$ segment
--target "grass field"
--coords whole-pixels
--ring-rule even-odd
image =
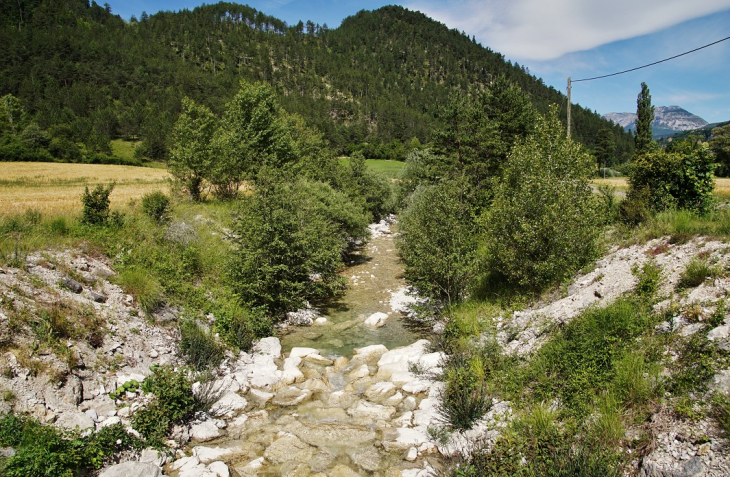
[[[405,164],[404,162],[398,161],[375,159],[366,159],[366,165],[369,170],[380,173],[392,179],[398,177],[401,170]],[[344,164],[349,164],[349,158],[344,157],[339,160]]]
[[[616,188],[618,192],[624,192],[628,191],[628,185],[627,178],[607,178],[605,179],[594,179],[592,182],[597,185],[603,185],[601,184],[609,185]],[[718,198],[723,199],[730,199],[730,178],[715,178],[715,193]]]
[[[92,187],[98,184],[117,183],[110,197],[112,209],[124,206],[131,200],[141,198],[144,194],[157,190],[167,191],[169,175],[166,170],[142,167],[106,165],[44,163],[4,162],[0,164],[0,215],[21,213],[28,209],[35,209],[44,214],[70,215],[80,213],[81,209],[80,197],[86,185]]]

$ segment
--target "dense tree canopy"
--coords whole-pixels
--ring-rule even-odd
[[[231,3],[208,4],[191,10],[142,15],[138,21],[126,22],[98,4],[81,0],[10,1],[0,12],[0,94],[12,94],[39,128],[55,141],[52,156],[63,155],[66,160],[91,160],[99,154],[110,155],[110,138],[143,139],[139,152],[149,158],[166,158],[172,143],[170,135],[186,96],[220,115],[238,90],[240,80],[268,83],[278,92],[283,109],[302,116],[310,126],[317,128],[342,153],[362,149],[366,156],[404,157],[413,145],[427,143],[433,129],[444,125],[438,109],[455,89],[473,95],[502,75],[521,88],[538,111],[545,112],[549,103],[564,103],[564,97],[523,68],[505,61],[503,56],[419,13],[399,7],[385,7],[373,12],[363,11],[345,20],[339,28],[332,29],[309,22],[292,26],[252,8]],[[612,128],[618,156],[628,147],[628,136],[595,113],[578,107],[574,114],[577,138],[592,147],[601,128]],[[3,154],[10,159],[23,145],[18,143]],[[4,144],[11,144],[12,126]]]

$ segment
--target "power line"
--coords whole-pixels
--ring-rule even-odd
[[[658,64],[689,54],[730,39],[730,36],[727,37],[703,46],[694,49],[665,59],[648,64],[638,67],[615,73],[589,78],[576,80],[572,80],[572,82],[578,82],[587,81],[605,78],[615,76],[634,71]]]

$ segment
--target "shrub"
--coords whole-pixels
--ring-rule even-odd
[[[192,391],[192,382],[188,377],[184,370],[174,371],[170,366],[161,366],[152,368],[152,374],[145,379],[142,384],[142,391],[155,395],[155,400],[135,414],[132,420],[133,426],[147,441],[148,445],[161,446],[173,425],[182,423],[190,419],[198,409],[198,404]]]
[[[143,311],[148,314],[152,312],[162,304],[163,300],[163,288],[157,279],[146,272],[138,268],[131,268],[121,271],[115,281],[128,293],[135,297]]]
[[[717,421],[720,427],[727,437],[730,433],[730,397],[717,393],[713,396],[713,416]]]
[[[301,181],[291,184],[262,186],[253,195],[242,200],[239,217],[235,226],[236,246],[230,267],[230,277],[233,289],[243,304],[252,308],[263,307],[271,314],[278,315],[288,310],[300,308],[306,301],[331,297],[344,290],[346,281],[336,273],[342,265],[342,256],[353,241],[365,237],[367,221],[365,214],[343,194],[322,183]]]
[[[659,286],[662,274],[662,269],[653,260],[649,260],[640,268],[635,265],[631,272],[638,278],[638,282],[634,290],[638,296],[650,298],[656,294]]]
[[[161,222],[167,219],[167,215],[169,211],[170,199],[163,193],[159,191],[155,191],[144,195],[142,199],[142,211],[151,218],[156,221]]]
[[[422,292],[431,296],[451,303],[460,301],[469,292],[469,288],[478,271],[476,254],[478,242],[478,228],[473,219],[474,209],[465,197],[465,184],[454,181],[444,181],[436,185],[421,185],[409,198],[406,209],[400,214],[398,248],[405,265],[407,278]]]
[[[82,223],[90,225],[101,225],[107,222],[109,215],[109,209],[110,203],[109,196],[113,189],[115,184],[111,183],[106,187],[100,184],[98,185],[90,192],[87,185],[81,198],[83,204]]]
[[[497,187],[493,204],[483,217],[486,234],[486,256],[489,269],[502,275],[512,284],[524,287],[537,288],[559,281],[578,269],[597,253],[597,238],[600,231],[598,207],[588,182],[594,166],[591,156],[584,151],[580,145],[567,138],[554,107],[547,118],[539,118],[535,133],[515,145],[508,159],[502,179]]]
[[[222,305],[214,311],[216,318],[214,327],[224,341],[229,345],[241,351],[249,351],[256,339],[270,336],[272,332],[272,321],[260,310],[250,310],[240,305],[234,301],[224,301]]]
[[[649,206],[655,210],[661,210],[673,207],[693,210],[699,213],[705,213],[711,210],[713,201],[714,177],[714,169],[713,158],[706,144],[698,144],[693,141],[684,141],[674,146],[671,152],[662,149],[637,156],[633,164],[629,177],[629,198],[646,188]]]
[[[75,431],[68,432],[49,426],[44,426],[32,418],[17,416],[13,414],[7,414],[0,419],[0,446],[14,447],[16,454],[7,458],[0,465],[1,474],[8,477],[67,477],[75,475],[88,475],[93,471],[113,462],[123,453],[142,448],[141,441],[127,432],[121,423],[103,428],[83,438]]]
[[[211,368],[215,368],[222,362],[224,355],[224,350],[212,334],[201,329],[195,321],[183,321],[180,325],[180,335],[179,350],[181,355],[185,360],[189,364],[199,371],[203,371]]]
[[[497,372],[501,370],[506,362],[502,356],[498,345],[494,342],[487,342],[483,346],[460,350],[452,354],[449,358],[444,371],[445,386],[437,408],[441,417],[450,427],[460,430],[465,430],[470,428],[474,421],[482,417],[492,407],[492,396],[489,381]]]
[[[687,265],[684,271],[683,271],[677,284],[677,288],[689,288],[696,287],[703,283],[708,277],[716,277],[720,274],[720,270],[716,267],[711,266],[704,258],[693,257]]]

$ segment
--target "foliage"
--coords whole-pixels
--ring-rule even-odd
[[[652,125],[654,118],[654,113],[655,109],[651,102],[651,97],[648,86],[643,81],[641,84],[641,91],[637,98],[637,113],[635,143],[635,152],[637,156],[651,152],[657,147],[653,140]]]
[[[343,194],[322,183],[299,181],[291,184],[263,184],[250,196],[242,200],[235,232],[236,249],[229,269],[233,289],[245,305],[253,307],[264,307],[273,315],[301,307],[305,301],[329,297],[344,290],[344,280],[336,273],[342,265],[342,255],[355,240],[364,238],[368,218]]]
[[[539,119],[534,134],[516,144],[505,167],[504,174],[497,188],[492,206],[484,215],[486,258],[489,270],[500,274],[517,286],[539,288],[564,278],[591,259],[596,254],[599,219],[598,208],[588,183],[593,167],[591,157],[583,151],[580,145],[567,138],[554,109],[548,117]]]
[[[211,141],[217,125],[217,120],[211,111],[205,106],[196,104],[192,99],[185,97],[182,101],[182,111],[171,131],[171,140],[170,155],[168,163],[170,172],[177,182],[181,184],[195,201],[200,200],[205,180],[210,178],[213,161],[211,146]]]
[[[255,179],[261,171],[277,170],[293,160],[293,145],[272,88],[262,83],[250,84],[242,81],[239,91],[227,105],[219,127],[214,134],[211,145],[214,157],[210,179],[219,197],[232,197],[236,195],[239,187],[245,179]]]
[[[159,281],[147,271],[136,267],[131,267],[121,271],[115,280],[125,291],[137,299],[139,305],[145,313],[151,313],[163,303],[163,289]]]
[[[683,271],[677,284],[677,288],[692,288],[700,285],[709,277],[715,278],[720,275],[721,271],[719,267],[710,265],[706,258],[693,257]]]
[[[133,435],[128,433],[121,423],[105,427],[83,438],[77,431],[64,431],[51,426],[44,426],[32,418],[20,416],[11,413],[0,417],[0,446],[14,447],[16,454],[0,462],[0,470],[6,477],[70,477],[76,475],[82,475],[112,463],[124,453],[133,450],[139,450],[143,443]]]
[[[170,366],[161,366],[152,368],[152,374],[145,379],[142,384],[142,391],[155,395],[155,400],[139,411],[133,416],[132,423],[134,428],[145,438],[148,445],[160,446],[174,424],[182,423],[191,418],[200,406],[192,391],[192,382],[184,370],[174,371]]]
[[[713,399],[713,415],[717,421],[720,427],[727,437],[730,433],[730,397],[715,392]]]
[[[163,11],[136,22],[127,22],[95,3],[44,1],[26,2],[0,11],[0,69],[0,90],[13,94],[25,108],[27,121],[34,120],[54,138],[94,149],[117,137],[143,141],[135,150],[147,157],[163,159],[174,142],[169,138],[185,95],[219,114],[236,91],[239,80],[268,82],[282,92],[282,105],[290,112],[300,114],[341,153],[349,152],[348,145],[361,144],[390,146],[386,152],[397,156],[414,137],[425,144],[434,128],[444,126],[436,111],[452,90],[479,87],[500,74],[522,87],[538,110],[545,111],[548,104],[564,102],[564,96],[532,75],[525,67],[506,61],[502,55],[478,44],[467,36],[417,12],[394,6],[357,13],[337,28],[315,25],[305,31],[249,7],[225,2],[175,12]],[[612,127],[620,150],[629,145],[631,137],[587,108],[573,108],[576,135],[590,147],[601,128]]]
[[[180,323],[180,342],[178,343],[180,354],[185,360],[190,365],[198,371],[204,371],[209,369],[218,368],[224,357],[224,349],[217,341],[213,334],[202,329],[195,321],[185,320]]]
[[[476,257],[478,228],[473,218],[474,212],[472,207],[465,197],[465,183],[456,181],[443,181],[437,184],[419,186],[409,198],[399,220],[400,234],[397,247],[405,264],[407,278],[424,293],[451,303],[460,301],[469,291],[469,287],[478,270]]]
[[[90,225],[102,225],[106,223],[110,214],[109,210],[110,202],[109,197],[114,187],[114,182],[106,186],[99,184],[90,192],[87,185],[81,198],[83,205],[83,210],[81,222]]]
[[[249,351],[253,345],[255,340],[272,335],[272,321],[260,310],[250,310],[242,306],[232,299],[224,301],[215,311],[216,321],[215,319],[214,329],[228,345],[242,351]]]
[[[708,144],[715,155],[716,162],[720,164],[721,171],[723,176],[726,177],[730,175],[730,123],[712,129],[712,138]]]
[[[636,266],[632,269],[632,273],[639,279],[635,287],[635,293],[641,297],[650,298],[655,295],[659,287],[661,278],[662,278],[661,269],[653,260],[649,260],[640,267]]]
[[[142,211],[152,219],[158,222],[163,222],[168,218],[167,216],[170,206],[170,198],[160,191],[156,191],[143,195],[141,204],[142,206]]]
[[[445,386],[439,403],[437,407],[440,416],[449,427],[459,430],[468,430],[474,422],[483,416],[492,407],[492,396],[487,380],[492,372],[494,366],[500,362],[499,347],[494,343],[490,343],[485,347],[472,352],[468,350],[458,352],[449,356],[443,376]]]
[[[647,206],[654,210],[662,210],[673,207],[693,210],[700,213],[710,212],[713,203],[714,169],[712,157],[706,144],[698,144],[693,141],[686,141],[673,147],[673,151],[660,150],[643,154],[636,157],[629,178],[629,199],[637,199],[642,195],[646,196]]]

